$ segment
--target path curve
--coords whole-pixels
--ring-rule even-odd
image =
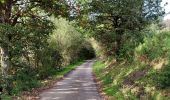
[[[81,65],[69,74],[62,80],[56,83],[53,88],[46,90],[41,93],[40,94],[40,100],[102,100],[98,92],[97,91],[96,84],[93,80],[92,70],[92,66],[94,62],[94,60],[87,60],[86,62]]]

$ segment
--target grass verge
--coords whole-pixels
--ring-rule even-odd
[[[29,90],[31,91],[24,91],[19,93],[18,95],[12,96],[6,94],[2,94],[0,97],[0,100],[39,100],[39,93],[44,90],[53,87],[54,84],[58,81],[59,81],[64,78],[64,76],[68,75],[67,74],[75,69],[85,61],[82,60],[80,61],[78,61],[71,64],[62,68],[60,71],[55,71],[57,72],[53,75],[48,77],[47,79],[43,80],[38,80],[40,84],[41,85],[37,88],[33,88]]]
[[[146,65],[138,62],[132,63],[126,64],[128,63],[122,63],[110,65],[106,64],[106,62],[99,61],[95,61],[97,62],[93,65],[93,71],[95,75],[97,81],[99,85],[100,91],[105,100],[170,100],[170,98],[163,95],[165,90],[161,90],[156,88],[152,81],[154,81],[151,77],[158,77],[158,75],[151,76],[150,73],[151,73],[153,69]]]

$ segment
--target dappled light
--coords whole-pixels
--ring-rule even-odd
[[[0,100],[83,100],[170,100],[170,19],[163,20],[168,16],[167,8],[170,8],[170,4],[166,3],[165,0],[0,0],[0,83]]]
[[[95,82],[94,84],[93,78],[91,72],[92,70],[91,65],[93,64],[93,60],[90,60],[88,61],[77,68],[76,70],[69,74],[69,76],[64,78],[62,81],[56,83],[52,89],[46,90],[41,94],[40,93],[41,100],[52,99],[57,98],[54,100],[65,100],[69,99],[70,100],[76,100],[74,99],[81,100],[101,100],[99,95],[97,91],[96,84]]]

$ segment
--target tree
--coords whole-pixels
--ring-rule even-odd
[[[51,47],[55,49],[61,53],[59,54],[62,54],[63,61],[63,65],[67,65],[74,61],[78,59],[79,56],[78,53],[83,46],[84,46],[83,42],[85,41],[83,35],[76,30],[75,27],[73,27],[74,24],[73,23],[66,20],[67,19],[62,18],[56,19],[56,17],[53,21],[55,22],[55,27],[57,27],[50,36],[49,42],[50,46]]]
[[[88,13],[85,14],[88,14],[90,16],[89,19],[91,23],[91,25],[95,26],[94,29],[97,30],[97,31],[94,37],[98,38],[99,42],[101,40],[105,42],[104,44],[107,44],[106,41],[110,43],[110,41],[112,41],[112,45],[116,44],[114,45],[111,51],[115,51],[115,56],[117,57],[117,61],[121,54],[121,48],[122,48],[124,44],[123,41],[126,40],[127,36],[125,39],[124,37],[128,35],[134,39],[136,36],[136,38],[141,37],[139,33],[142,30],[148,25],[159,18],[161,16],[164,14],[163,8],[160,6],[162,0],[92,0],[92,1],[88,3],[88,7],[86,4],[86,7],[82,8],[82,12],[87,10],[88,8]],[[111,40],[114,39],[114,41]],[[109,43],[108,47],[110,45]]]
[[[21,35],[23,31],[26,31],[24,29],[19,31],[20,30],[15,30],[22,26],[27,29],[27,34],[30,30],[31,32],[36,31],[35,28],[36,26],[37,28],[37,31],[41,31],[39,29],[46,28],[46,25],[48,26],[49,24],[48,25],[47,19],[48,21],[48,16],[52,14],[66,16],[68,15],[68,7],[65,1],[57,0],[0,0],[0,12],[1,36],[1,45],[0,43],[1,51],[1,67],[3,76],[7,76],[8,75],[7,73],[9,66],[10,68],[11,60],[11,53],[10,49],[12,42],[12,40],[16,38],[18,36],[16,35]],[[49,32],[47,28],[46,32]],[[21,37],[20,37],[16,39],[21,39]],[[29,23],[29,21],[32,22],[34,23]],[[47,22],[46,24],[44,22]],[[25,36],[26,38],[28,37],[26,36]],[[40,37],[39,37],[40,39],[42,38]],[[39,47],[38,47],[39,49],[41,48]],[[44,26],[42,25],[45,24]],[[22,41],[25,42],[27,41]]]

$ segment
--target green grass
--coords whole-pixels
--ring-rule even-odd
[[[117,100],[138,100],[140,99],[136,97],[134,93],[132,93],[130,88],[123,88],[123,82],[124,80],[129,78],[131,73],[133,73],[137,71],[141,71],[147,68],[148,67],[144,64],[139,63],[125,64],[118,64],[115,66],[109,67],[111,68],[106,68],[104,62],[98,61],[97,60],[93,67],[93,71],[96,76],[97,79],[101,81],[103,86],[101,87],[104,89],[102,89],[105,94],[114,98]],[[153,90],[152,93],[155,93],[151,95],[145,94],[144,98],[152,100],[168,100],[160,95],[161,92],[158,90]],[[149,85],[151,83],[148,81],[152,81],[152,79],[147,79],[149,78],[145,76],[140,79],[134,81],[136,82],[133,84],[137,84],[140,88],[140,86],[144,86],[144,88],[149,86],[149,89],[153,88]],[[149,71],[151,71],[150,69]]]
[[[64,67],[64,68],[61,69],[61,71],[57,72],[56,73],[53,77],[55,78],[59,78],[63,77],[63,76],[76,68],[84,62],[85,61],[78,61],[76,62]]]
[[[128,64],[130,65],[126,64],[126,68],[124,64],[119,64],[108,69],[105,68],[106,65],[100,61],[97,61],[94,65],[93,70],[98,80],[102,81],[103,87],[103,92],[107,94],[106,95],[110,96],[116,99],[117,100],[124,100],[128,99],[132,100],[136,100],[136,99],[133,95],[129,93],[125,95],[124,93],[123,95],[122,88],[122,83],[125,78],[132,72],[138,69],[139,69],[139,67],[134,65]]]
[[[120,86],[118,85],[114,85],[113,82],[113,78],[111,73],[105,70],[105,66],[106,66],[103,62],[99,61],[95,61],[97,62],[93,65],[93,71],[96,76],[97,79],[101,81],[102,81],[103,88],[103,92],[107,93],[105,94],[111,96],[112,96],[117,99],[122,100],[125,98],[123,97],[121,92],[119,90]]]
[[[143,70],[145,65],[141,64],[119,64],[115,66],[113,66],[108,69],[107,69],[105,64],[103,63],[105,62],[98,61],[94,64],[93,69],[93,71],[95,74],[98,80],[102,81],[103,89],[103,91],[106,95],[111,96],[111,97],[116,99],[117,100],[139,100],[129,91],[127,91],[125,95],[123,92],[122,83],[125,78],[128,77],[129,74],[135,71],[139,70]]]
[[[12,100],[12,97],[8,95],[4,94],[0,96],[0,100],[2,99],[3,100]]]
[[[99,61],[95,62],[95,64],[93,66],[93,70],[97,77],[100,78],[98,77],[102,76],[102,73],[101,73],[105,67],[105,64]]]

